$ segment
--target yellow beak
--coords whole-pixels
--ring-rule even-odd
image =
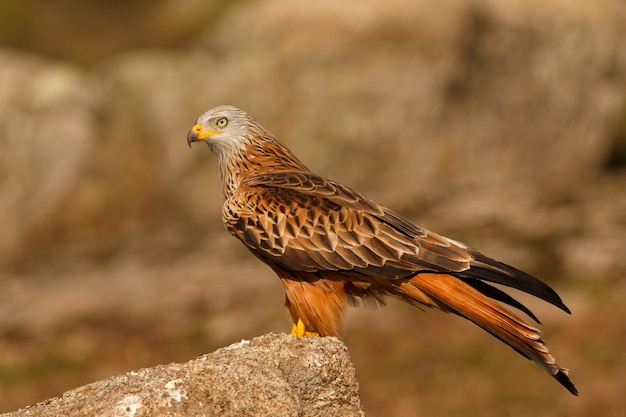
[[[191,148],[191,142],[201,141],[206,139],[216,134],[221,133],[216,131],[208,130],[203,130],[203,126],[200,124],[195,124],[191,129],[188,134],[187,139],[188,144]]]

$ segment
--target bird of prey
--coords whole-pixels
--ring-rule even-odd
[[[408,219],[350,188],[313,173],[278,139],[244,111],[232,106],[220,106],[210,110],[199,117],[187,136],[187,143],[204,141],[218,160],[225,200],[222,215],[227,230],[276,273],[284,285],[286,293],[286,308],[293,321],[292,334],[299,336],[340,336],[341,318],[347,303],[357,304],[361,299],[382,303],[385,296],[391,296],[413,305],[429,307],[456,314],[471,321],[540,366],[573,394],[579,394],[568,375],[568,370],[558,365],[546,346],[537,327],[501,304],[506,304],[524,313],[538,323],[537,317],[525,306],[489,282],[515,288],[544,300],[566,312],[571,313],[554,290],[538,279],[509,265],[487,257],[472,247],[417,226]]]

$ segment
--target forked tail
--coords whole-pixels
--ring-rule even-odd
[[[568,376],[568,369],[558,366],[541,338],[539,329],[534,326],[482,293],[475,287],[452,275],[431,273],[421,273],[409,279],[410,283],[430,298],[437,306],[443,310],[452,312],[470,320],[510,346],[524,356],[538,364],[574,395],[578,395],[578,391]]]

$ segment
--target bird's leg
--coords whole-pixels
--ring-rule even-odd
[[[315,332],[311,332],[307,331],[305,325],[302,320],[298,317],[298,322],[293,324],[292,329],[290,334],[294,336],[300,337],[311,336],[319,336],[319,334]]]

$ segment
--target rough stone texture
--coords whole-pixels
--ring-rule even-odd
[[[346,346],[336,338],[297,338],[284,334],[268,334],[249,341],[245,340],[182,364],[163,365],[131,372],[81,387],[31,407],[1,415],[7,417],[108,416],[112,417],[169,416],[238,416],[297,416],[301,417],[352,416],[363,416],[360,406],[356,376]]]

